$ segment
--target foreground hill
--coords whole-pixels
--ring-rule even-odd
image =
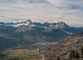
[[[65,57],[67,59],[70,51],[73,50],[79,50],[82,45],[83,47],[83,31],[81,31],[81,32],[66,38],[62,40],[58,43],[54,45],[49,46],[42,49],[40,49],[41,53],[45,56],[47,60],[51,60],[50,59],[52,60],[59,56],[61,57]]]

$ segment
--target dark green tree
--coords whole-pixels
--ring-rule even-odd
[[[72,50],[69,56],[70,58],[74,58],[75,56],[75,52],[76,51]]]
[[[74,60],[75,56],[75,51],[73,49],[70,53],[69,58],[69,60]]]
[[[83,45],[81,48],[81,58],[83,58]]]
[[[61,60],[59,56],[55,59],[57,60]]]
[[[83,45],[81,49],[81,54],[83,54]]]
[[[75,52],[75,58],[74,56],[75,60],[79,60],[80,57],[78,51]]]
[[[79,58],[79,54],[77,50],[75,53],[75,58]]]

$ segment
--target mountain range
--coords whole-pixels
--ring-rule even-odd
[[[70,27],[64,22],[50,23],[46,22],[42,23],[38,22],[33,22],[30,20],[26,20],[28,21],[14,23],[12,22],[8,23],[0,22],[0,27],[1,29],[5,29],[13,28],[14,30],[23,30],[23,29],[25,30],[21,32],[23,32],[33,30],[40,30],[47,31],[48,29],[49,32],[53,30],[54,29],[73,29],[78,28],[76,29],[81,29],[81,27]],[[17,29],[15,29],[15,28],[16,28]],[[10,29],[10,30],[11,30],[12,29]],[[19,32],[20,32],[21,31],[19,31]]]
[[[0,41],[2,41],[0,43],[2,47],[0,47],[0,49],[2,49],[3,51],[4,47],[2,46],[8,47],[4,49],[6,49],[11,47],[20,46],[18,45],[23,46],[36,43],[39,42],[58,42],[64,38],[65,38],[79,32],[83,30],[83,28],[82,27],[76,28],[77,27],[72,27],[68,26],[65,22],[51,23],[46,22],[44,23],[37,22],[33,22],[30,20],[26,20],[28,21],[14,23],[12,22],[8,23],[2,22],[0,22],[0,39],[1,37]],[[12,46],[10,46],[11,43]]]

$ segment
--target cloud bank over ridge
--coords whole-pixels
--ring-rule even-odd
[[[83,14],[83,10],[82,12],[83,8],[83,0],[0,0],[0,21],[10,22],[10,21],[14,22],[21,21],[25,20],[30,19],[33,21],[44,22],[54,22],[63,21],[71,25],[76,24],[82,24],[83,22],[83,16],[82,18]]]

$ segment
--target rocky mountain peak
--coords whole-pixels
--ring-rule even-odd
[[[29,18],[26,22],[32,23],[32,22]]]
[[[62,29],[69,28],[69,26],[64,22],[60,22],[56,23],[56,24],[55,28],[58,29]]]

